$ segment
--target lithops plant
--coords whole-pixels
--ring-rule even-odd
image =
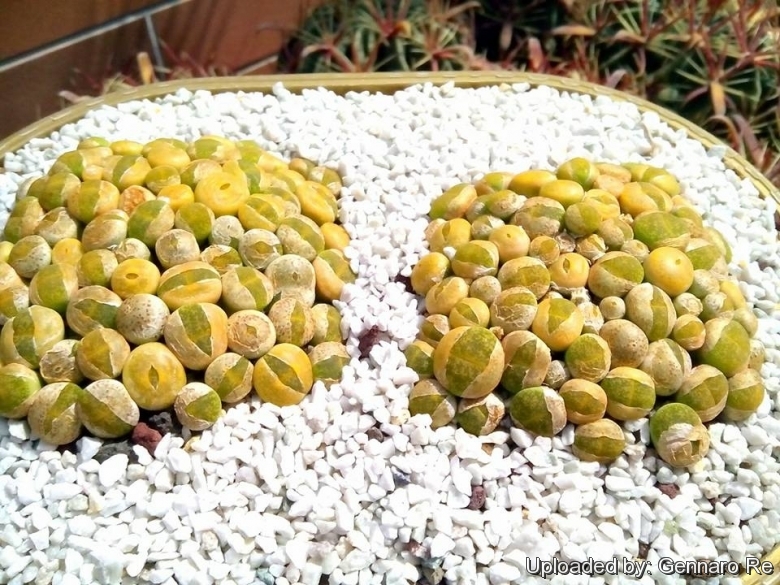
[[[757,411],[765,398],[765,390],[763,380],[759,372],[754,369],[746,369],[736,374],[728,380],[728,391],[726,403],[722,415],[727,420],[736,422],[745,420]]]
[[[512,287],[502,291],[490,306],[489,313],[489,322],[491,326],[498,327],[506,334],[516,331],[529,330],[537,314],[537,300],[535,294],[525,287]]]
[[[692,465],[699,461],[707,454],[710,444],[710,438],[709,433],[696,412],[689,406],[679,403],[668,403],[657,410],[650,418],[650,434],[652,443],[661,459],[670,465],[676,467],[684,467]]]
[[[209,428],[218,420],[222,413],[220,396],[208,384],[197,382],[192,382],[185,385],[176,396],[174,403],[174,410],[179,421],[184,427],[192,431],[201,431]]]
[[[138,294],[125,299],[119,307],[116,314],[116,328],[124,337],[128,341],[136,345],[157,341],[163,335],[166,322],[170,314],[170,310],[163,300],[152,294]]]
[[[53,445],[61,445],[70,443],[77,440],[82,430],[82,424],[76,412],[76,405],[82,390],[79,386],[71,382],[56,382],[45,386],[36,393],[27,413],[27,420],[33,434],[46,443]]]
[[[130,353],[130,347],[126,339],[114,329],[100,328],[91,331],[81,339],[76,350],[76,364],[85,377],[91,380],[109,379],[116,378],[122,373]]]
[[[606,393],[598,384],[581,379],[574,378],[564,383],[559,390],[559,395],[564,399],[568,421],[577,424],[584,424],[596,421],[604,417],[608,400]]]
[[[187,378],[185,368],[176,356],[166,345],[156,342],[150,342],[133,349],[127,359],[122,374],[122,380],[126,389],[136,404],[145,410],[158,411],[170,407],[178,394],[187,382]]]
[[[588,287],[597,297],[602,298],[613,296],[623,297],[633,288],[642,282],[644,275],[642,264],[634,257],[624,252],[608,252],[592,265],[588,277]]]
[[[227,352],[216,358],[207,368],[204,375],[204,382],[216,391],[223,403],[234,403],[240,401],[251,392],[254,367],[253,362],[237,353]]]
[[[491,392],[500,382],[504,366],[504,352],[500,342],[489,330],[481,327],[460,327],[447,332],[436,347],[433,354],[435,378],[453,395],[464,398],[479,398]]]
[[[748,367],[750,355],[750,338],[744,327],[738,322],[727,317],[720,317],[705,322],[705,341],[697,353],[698,358],[705,364],[712,366],[720,370],[727,377],[731,377]]]
[[[461,399],[456,413],[456,419],[460,427],[469,433],[479,436],[488,435],[495,430],[505,415],[505,406],[503,400],[491,393],[479,398],[469,399]]]
[[[550,388],[542,386],[526,388],[517,393],[510,401],[508,410],[513,423],[520,428],[534,434],[546,437],[553,437],[562,431],[567,421],[566,405],[560,394]]]
[[[625,448],[626,442],[623,430],[618,424],[609,419],[601,419],[578,426],[575,430],[572,451],[578,458],[584,461],[593,461],[606,464],[612,462],[620,456]]]
[[[63,340],[65,336],[65,325],[61,315],[52,309],[37,305],[33,305],[21,311],[14,317],[6,322],[0,332],[0,361],[5,364],[19,364],[32,368],[37,368],[42,356],[58,342]]]
[[[244,310],[233,313],[227,320],[227,340],[228,348],[233,352],[250,359],[257,359],[269,351],[275,344],[277,340],[276,328],[270,317],[259,311],[253,310]],[[296,315],[290,315],[290,319],[296,319]]]
[[[584,323],[584,317],[573,302],[562,298],[548,298],[539,303],[531,328],[534,333],[553,351],[565,351],[581,333]]]
[[[297,404],[310,392],[313,384],[313,373],[312,364],[308,356],[300,347],[290,344],[283,343],[275,346],[256,362],[253,377],[253,387],[260,398],[264,401],[270,402],[279,406],[285,406]]]
[[[271,282],[275,293],[281,298],[294,298],[299,300],[308,307],[312,307],[316,299],[316,273],[312,264],[303,257],[291,254],[287,254],[274,259],[267,265],[265,273]]]
[[[551,364],[551,353],[549,347],[542,342],[538,337],[529,331],[515,331],[505,336],[501,341],[505,357],[505,365],[501,380],[501,386],[511,394],[516,394],[524,388],[541,386],[544,382]]]
[[[139,421],[140,412],[138,405],[132,398],[124,385],[120,381],[112,379],[101,379],[88,384],[79,395],[76,405],[76,414],[84,426],[94,435],[101,438],[116,438],[128,434]]]
[[[407,366],[416,372],[420,379],[433,378],[433,357],[434,347],[422,340],[414,340],[404,351]]]
[[[599,336],[606,341],[610,349],[612,367],[638,367],[646,357],[649,346],[649,342],[645,334],[637,325],[626,319],[617,319],[606,322],[599,331]]]
[[[17,363],[10,363],[0,367],[0,415],[9,418],[22,418],[27,415],[28,411],[34,400],[35,395],[42,387],[40,379],[34,370],[24,365]]]
[[[228,349],[228,318],[224,311],[216,305],[209,303],[191,303],[183,305],[173,312],[167,320],[164,329],[164,338],[167,345],[185,367],[194,370],[205,370],[211,362]]]
[[[339,342],[324,342],[313,347],[309,352],[309,359],[312,365],[312,370],[314,381],[320,381],[328,387],[340,381],[344,367],[349,363],[350,357],[345,346]]]
[[[472,297],[468,297],[456,303],[449,315],[450,328],[454,328],[462,326],[476,326],[487,327],[491,322],[491,308],[484,302],[478,299]],[[534,297],[533,302],[537,303]]]
[[[83,380],[84,376],[77,365],[76,358],[76,354],[80,341],[73,339],[65,339],[58,342],[42,355],[39,364],[39,374],[47,384],[58,382],[68,382],[79,383]]]
[[[691,374],[692,362],[691,357],[683,347],[671,339],[661,339],[650,344],[646,355],[639,368],[650,376],[653,380],[657,396],[669,396],[677,392]]]
[[[656,395],[653,379],[646,373],[638,369],[626,367],[616,367],[600,383],[607,396],[607,412],[612,418],[623,421],[636,420],[647,416],[655,405]]]
[[[675,396],[675,400],[692,408],[703,422],[709,422],[718,416],[725,409],[729,387],[729,382],[722,372],[711,366],[704,364],[694,367],[689,376],[684,380]]]
[[[409,395],[409,410],[411,415],[428,414],[432,419],[431,427],[435,429],[448,424],[454,419],[457,408],[457,401],[438,381],[431,379],[425,379],[415,384]]]
[[[610,372],[612,360],[612,352],[607,342],[600,336],[593,334],[583,334],[572,342],[565,352],[565,362],[573,377],[596,383],[600,382]]]

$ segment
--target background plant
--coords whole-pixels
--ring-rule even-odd
[[[638,95],[670,109],[728,141],[780,187],[780,11],[774,0],[531,0],[512,2],[493,0],[444,2],[419,0],[333,0],[312,11],[281,56],[279,70],[287,72],[311,72],[426,71],[504,68],[549,73],[599,83]]]

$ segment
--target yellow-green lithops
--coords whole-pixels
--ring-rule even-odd
[[[80,287],[85,287],[94,285],[104,287],[110,286],[111,278],[119,263],[116,253],[110,250],[101,249],[87,252],[80,257],[76,265],[78,283]]]
[[[304,215],[296,215],[282,219],[275,233],[281,242],[284,253],[289,254],[295,254],[303,257],[310,261],[314,260],[319,254],[325,250],[325,237],[322,229],[313,221]]]
[[[425,296],[433,286],[441,282],[450,272],[450,261],[443,253],[435,252],[431,252],[421,258],[412,270],[411,275],[411,284],[414,291],[421,296]]]
[[[705,322],[705,340],[697,355],[701,362],[719,369],[727,377],[731,377],[748,367],[750,355],[750,338],[747,332],[740,323],[727,317],[719,317]]]
[[[130,215],[127,226],[127,237],[139,239],[151,248],[155,245],[156,241],[166,232],[174,228],[175,218],[175,213],[166,200],[158,199],[139,204]]]
[[[608,252],[592,265],[589,272],[587,284],[592,293],[601,298],[612,296],[624,297],[630,290],[642,282],[644,277],[644,271],[640,262],[634,257],[624,252]]]
[[[520,286],[506,289],[501,292],[490,306],[490,326],[499,327],[506,334],[516,331],[529,330],[537,314],[537,300],[535,294],[525,287]]]
[[[763,380],[759,372],[754,369],[746,369],[736,374],[728,380],[729,385],[726,403],[723,413],[725,419],[731,421],[744,421],[757,411],[765,396],[765,390]]]
[[[169,268],[161,275],[157,289],[157,294],[173,312],[185,304],[200,303],[209,303],[214,304],[218,302],[222,295],[222,282],[219,272],[207,263],[200,261],[192,261]]]
[[[581,333],[584,323],[584,316],[574,303],[566,299],[560,298],[546,298],[539,303],[531,328],[533,332],[553,351],[565,351]]]
[[[645,334],[649,341],[653,342],[666,337],[672,332],[676,318],[676,312],[670,297],[660,288],[649,283],[644,283],[636,286],[625,296],[626,312],[626,317],[640,328]]]
[[[309,352],[309,356],[312,366],[313,378],[322,382],[328,387],[331,385],[340,381],[344,367],[349,363],[350,357],[344,345],[339,342],[324,342],[313,347]]]
[[[446,191],[433,201],[429,215],[432,219],[441,218],[448,220],[463,217],[469,207],[477,197],[476,189],[470,184],[463,183],[454,186]]]
[[[255,310],[262,311],[269,305],[274,296],[273,284],[267,276],[255,268],[248,266],[243,266],[230,269],[221,276],[222,286],[222,302],[230,313],[241,310]]]
[[[479,398],[467,399],[460,399],[456,415],[456,419],[461,428],[474,435],[480,436],[492,433],[497,427],[505,415],[505,407],[503,402],[496,394],[491,393]]]
[[[304,258],[293,254],[287,254],[277,258],[268,264],[265,274],[271,281],[275,295],[279,295],[280,299],[289,298],[294,298],[299,300],[308,307],[313,307],[316,297],[316,281],[315,270],[311,263]]]
[[[678,390],[691,373],[692,362],[689,354],[677,343],[671,339],[662,339],[649,344],[648,353],[639,368],[652,377],[656,393],[659,396],[670,396]]]
[[[21,311],[14,317],[5,323],[0,334],[0,361],[5,364],[17,363],[32,368],[37,368],[41,357],[58,342],[65,338],[65,325],[61,316],[55,310],[32,304],[30,307]]]
[[[36,273],[51,263],[52,256],[52,252],[51,248],[44,238],[38,235],[30,235],[22,238],[15,243],[8,256],[8,263],[16,272],[20,277],[30,279],[34,277]]]
[[[310,342],[314,334],[314,321],[311,309],[297,298],[288,297],[277,301],[271,308],[268,315],[276,334],[276,339],[281,343],[291,344],[302,348]]]
[[[256,362],[253,377],[253,385],[256,392],[262,400],[280,406],[285,406],[297,404],[309,393],[313,384],[313,371],[310,359],[302,349],[294,345],[282,343],[277,345]]]
[[[409,345],[404,351],[407,366],[416,372],[420,379],[433,378],[433,357],[434,347],[424,341],[418,339]]]
[[[128,434],[139,421],[140,412],[137,404],[120,381],[112,379],[102,379],[91,383],[85,387],[78,397],[76,405],[76,412],[79,419],[87,430],[99,438],[117,438]]]
[[[644,360],[648,352],[649,342],[643,331],[634,323],[625,319],[615,319],[604,323],[599,332],[599,336],[606,341],[610,349],[612,367],[638,367]]]
[[[453,395],[464,398],[479,398],[491,392],[500,381],[504,366],[504,352],[500,342],[489,330],[481,327],[460,327],[450,331],[442,337],[433,354],[435,378]]]
[[[591,382],[598,383],[610,372],[612,360],[612,353],[608,344],[602,337],[588,332],[575,339],[567,349],[565,355],[565,362],[573,378],[579,378]]]
[[[652,443],[661,459],[673,467],[684,467],[692,465],[704,458],[710,448],[710,438],[708,429],[704,426],[697,413],[689,406],[677,402],[666,404],[657,410],[650,418],[650,434]]]
[[[187,377],[184,367],[175,355],[166,345],[156,342],[151,342],[137,347],[132,350],[125,364],[122,374],[122,380],[128,392],[136,404],[145,410],[158,411],[170,407],[174,402],[175,398],[187,382]]]
[[[616,367],[600,383],[607,396],[607,413],[613,418],[624,421],[636,420],[647,416],[655,405],[656,395],[653,379],[646,373],[638,369],[626,367]]]
[[[497,274],[499,262],[499,252],[497,246],[489,241],[475,240],[463,244],[458,247],[451,262],[452,270],[455,275],[468,279],[475,279],[484,276],[492,276]]]
[[[17,363],[9,363],[0,367],[0,415],[13,419],[26,416],[37,392],[41,389],[41,381],[37,373],[27,366]]]
[[[66,310],[66,319],[68,327],[79,335],[83,336],[94,329],[102,327],[115,328],[117,312],[122,303],[122,299],[115,293],[105,287],[94,285],[79,289],[72,297]]]
[[[317,296],[325,302],[331,302],[340,299],[344,286],[355,282],[356,276],[351,270],[349,262],[340,250],[331,249],[320,252],[312,262],[315,274],[315,288]]]
[[[81,339],[76,351],[76,362],[79,369],[89,380],[96,380],[111,378],[116,378],[121,374],[130,353],[130,346],[124,337],[114,329],[100,328],[89,332]]]
[[[82,391],[78,385],[70,382],[56,382],[45,386],[36,393],[27,414],[27,419],[33,434],[46,443],[52,445],[61,445],[70,443],[78,439],[82,429],[82,425],[76,413],[76,404]]]
[[[222,413],[220,396],[208,384],[197,382],[192,382],[185,385],[177,395],[174,402],[174,408],[178,421],[186,428],[193,431],[201,431],[209,428],[218,420]]]
[[[207,368],[204,375],[204,382],[215,390],[224,403],[234,403],[243,399],[252,389],[252,382],[254,366],[250,360],[236,353],[228,352],[216,358]]]
[[[426,309],[429,313],[434,314],[449,315],[458,302],[468,297],[469,285],[463,278],[455,276],[445,278],[445,279],[431,287],[425,297],[425,303]]]
[[[228,318],[224,311],[216,305],[209,303],[192,303],[183,305],[173,312],[167,320],[164,329],[164,336],[165,342],[184,366],[193,370],[204,370],[217,357],[226,351],[228,346]]]
[[[509,403],[509,413],[513,424],[522,429],[537,435],[548,437],[553,437],[562,431],[567,421],[566,405],[560,394],[550,388],[543,386],[526,388],[513,396]]]
[[[593,461],[606,464],[618,458],[622,453],[626,446],[625,436],[621,427],[611,419],[602,419],[576,427],[572,451],[581,461]]]
[[[314,332],[309,344],[314,345],[330,341],[342,341],[341,324],[341,314],[335,307],[329,304],[320,303],[314,305],[311,310],[312,316],[314,323]]]
[[[515,331],[503,337],[501,341],[505,356],[505,365],[501,380],[502,387],[510,393],[515,394],[524,388],[539,386],[543,384],[551,364],[551,353],[549,347],[542,342],[538,337],[529,331]]]
[[[581,379],[575,378],[565,382],[559,390],[560,396],[564,399],[568,421],[577,424],[584,424],[593,422],[602,418],[605,414],[608,400],[605,392],[598,384]]]
[[[490,309],[487,304],[480,300],[472,297],[468,297],[458,302],[453,308],[449,314],[450,327],[454,328],[462,326],[478,326],[487,327],[490,323]],[[536,302],[534,297],[533,302]]]
[[[675,396],[675,400],[692,408],[699,416],[702,422],[709,422],[718,416],[725,408],[729,386],[727,378],[718,370],[714,367],[703,364],[692,369],[689,376],[685,378]]]
[[[504,290],[516,287],[524,287],[531,291],[539,300],[546,294],[550,287],[551,279],[549,271],[545,265],[541,260],[530,257],[520,257],[511,260],[503,264],[498,272],[497,277],[501,285]]]
[[[276,329],[271,319],[262,312],[255,310],[244,310],[233,313],[227,320],[227,335],[228,347],[231,351],[249,359],[257,359],[269,351],[277,341]]]
[[[436,429],[452,422],[456,413],[457,401],[440,383],[432,379],[428,379],[419,381],[412,389],[409,396],[409,410],[411,415],[428,414],[431,418],[431,428]]]

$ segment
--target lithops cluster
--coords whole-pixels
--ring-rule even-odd
[[[189,144],[173,139],[157,139],[146,144],[90,138],[57,159],[47,175],[24,184],[6,226],[0,251],[0,416],[28,419],[35,434],[50,445],[73,442],[84,429],[97,436],[111,438],[125,436],[139,420],[140,412],[174,408],[181,423],[193,431],[212,426],[225,405],[241,400],[254,389],[262,399],[279,405],[297,404],[318,380],[328,387],[337,382],[350,358],[342,339],[340,312],[331,304],[355,278],[344,252],[351,238],[337,221],[341,179],[336,172],[299,157],[287,163],[249,141],[233,142],[217,136],[204,136]],[[476,310],[487,322],[488,307],[460,306],[462,323],[470,323]]]
[[[698,438],[705,423],[719,418],[740,422],[755,412],[765,397],[760,373],[762,346],[754,338],[758,321],[726,268],[732,254],[721,234],[704,224],[698,212],[683,198],[677,179],[665,170],[634,162],[620,166],[575,158],[553,171],[536,169],[518,173],[490,173],[477,183],[455,185],[433,201],[425,235],[431,252],[420,259],[411,272],[411,287],[423,298],[426,314],[417,340],[405,350],[407,363],[421,378],[410,399],[410,413],[431,415],[435,427],[453,421],[470,433],[487,434],[497,428],[505,411],[514,425],[539,435],[554,436],[568,423],[576,425],[573,451],[584,460],[607,462],[619,457],[626,443],[620,423],[652,417],[656,452],[671,465],[689,465],[704,456],[709,443]]]

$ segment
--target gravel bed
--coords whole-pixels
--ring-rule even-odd
[[[477,585],[515,583],[705,583],[664,569],[664,559],[743,561],[766,553],[780,543],[780,356],[778,352],[780,269],[774,202],[761,199],[754,186],[723,167],[723,148],[710,150],[632,105],[521,84],[473,90],[421,85],[389,96],[354,92],[342,97],[321,89],[294,95],[278,84],[271,95],[181,91],[154,101],[136,101],[92,111],[83,119],[8,155],[0,179],[0,227],[4,224],[21,181],[45,172],[59,154],[89,135],[145,141],[165,136],[191,140],[205,133],[252,139],[286,157],[298,154],[339,169],[344,179],[341,219],[353,240],[347,253],[359,277],[338,302],[353,359],[341,383],[326,391],[319,382],[300,406],[281,408],[253,399],[231,408],[213,428],[195,437],[166,435],[152,456],[137,444],[129,454],[110,450],[92,437],[79,440],[77,454],[30,441],[27,423],[0,421],[0,583],[69,585],[150,583],[163,585],[258,584],[404,585],[419,582]],[[403,349],[416,337],[422,303],[399,280],[427,250],[423,235],[429,201],[455,183],[475,180],[488,170],[520,172],[532,167],[551,169],[574,155],[615,162],[644,161],[667,168],[679,178],[685,193],[734,247],[732,269],[760,319],[759,338],[767,347],[766,398],[756,415],[739,425],[711,424],[712,446],[706,459],[686,470],[671,469],[644,446],[649,440],[647,418],[626,425],[627,451],[611,466],[579,462],[572,454],[573,426],[552,440],[505,427],[481,439],[451,427],[431,431],[428,416],[408,417],[407,395],[417,375],[404,365]],[[528,560],[607,561],[614,557],[648,561],[644,575],[528,577]],[[360,360],[360,340],[371,328],[376,334],[368,359]],[[708,583],[740,582],[715,575]]]

